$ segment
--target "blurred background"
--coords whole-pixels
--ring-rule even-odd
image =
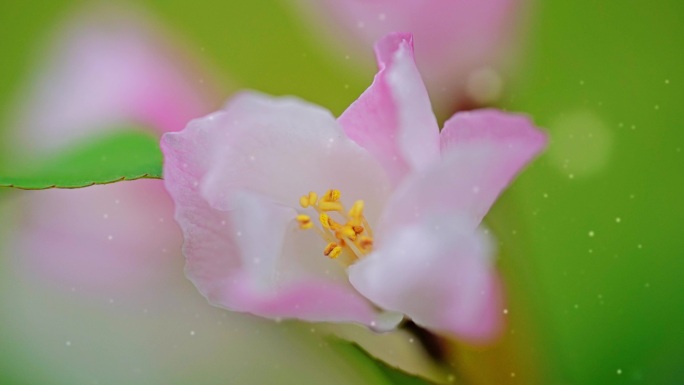
[[[684,132],[678,112],[684,97],[684,5],[678,1],[542,1],[422,2],[265,0],[236,2],[173,1],[99,2],[56,0],[49,2],[7,2],[0,13],[0,162],[7,169],[20,158],[50,153],[83,136],[134,123],[155,133],[181,129],[187,120],[216,109],[238,89],[249,88],[276,95],[293,94],[340,114],[370,83],[375,72],[371,43],[387,29],[411,28],[415,35],[416,56],[440,121],[459,110],[489,105],[528,114],[551,135],[550,147],[504,194],[485,221],[500,242],[498,264],[507,289],[506,330],[500,341],[488,346],[469,346],[453,342],[451,365],[470,384],[684,384],[684,237],[680,236],[684,217]],[[359,328],[268,321],[211,308],[183,276],[178,234],[160,181],[146,180],[72,191],[0,191],[0,384],[264,384],[385,384],[377,374],[352,362],[325,341],[330,332],[358,339],[373,353],[405,368],[446,382],[458,380],[432,367],[408,334],[375,336]]]

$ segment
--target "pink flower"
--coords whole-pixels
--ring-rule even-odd
[[[457,114],[447,121],[440,135],[423,83],[413,61],[412,35],[392,34],[379,41],[375,49],[380,69],[372,85],[336,121],[328,111],[295,98],[273,98],[255,93],[244,93],[234,98],[223,110],[193,121],[183,131],[163,135],[162,146],[165,156],[165,184],[176,204],[176,218],[184,232],[187,275],[211,302],[225,308],[271,318],[296,318],[311,321],[356,322],[383,330],[395,327],[403,313],[424,327],[475,341],[493,336],[498,329],[500,292],[492,260],[492,245],[485,232],[477,226],[499,194],[521,168],[545,146],[546,137],[525,117],[488,109]]]
[[[502,80],[499,70],[505,69],[515,35],[515,28],[523,10],[523,2],[519,0],[348,0],[298,0],[304,12],[336,41],[346,43],[347,51],[336,50],[357,59],[379,39],[389,33],[397,31],[408,31],[414,35],[417,43],[417,65],[424,77],[429,93],[438,111],[453,112],[455,107],[466,98],[477,103],[493,102],[501,94]]]

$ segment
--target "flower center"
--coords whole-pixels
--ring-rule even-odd
[[[310,216],[306,214],[299,214],[296,218],[301,229],[314,229],[327,243],[322,254],[331,259],[337,259],[341,256],[345,256],[346,263],[351,264],[372,251],[373,241],[373,233],[363,214],[364,200],[357,200],[347,212],[340,200],[341,194],[339,190],[331,189],[319,198],[315,192],[311,192],[307,195],[302,196],[299,203],[302,208],[311,208],[317,212],[320,227],[316,226]]]

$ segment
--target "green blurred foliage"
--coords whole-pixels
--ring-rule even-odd
[[[46,157],[38,157],[32,161],[17,162],[13,159],[0,169],[0,187],[12,187],[30,190],[53,188],[77,188],[145,178],[162,178],[162,155],[157,137],[142,130],[120,129],[111,134],[86,138],[70,147]]]
[[[488,220],[501,244],[501,266],[509,293],[509,332],[501,345],[480,351],[466,347],[461,359],[475,365],[485,363],[499,383],[592,384],[666,384],[684,381],[681,359],[684,353],[684,292],[680,277],[684,239],[679,233],[684,216],[684,206],[678,201],[684,194],[682,147],[684,139],[678,107],[684,99],[684,49],[684,3],[674,0],[652,2],[576,0],[536,1],[518,77],[508,85],[505,108],[529,113],[539,125],[547,127],[552,138],[548,152],[521,176],[495,207]],[[339,113],[370,83],[373,73],[355,73],[347,65],[331,62],[307,29],[282,2],[274,0],[223,3],[149,0],[137,2],[185,40],[189,51],[212,62],[229,83],[274,94],[295,94]],[[0,14],[0,64],[0,106],[9,106],[28,73],[33,55],[63,16],[88,2],[62,0],[32,3],[8,2]]]

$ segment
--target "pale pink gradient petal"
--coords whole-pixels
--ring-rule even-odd
[[[86,189],[27,192],[21,197],[20,204],[28,208],[9,247],[22,263],[29,274],[33,275],[37,273],[68,288],[92,294],[113,293],[138,293],[143,289],[166,279],[179,265],[173,262],[183,239],[172,217],[172,203],[164,190],[163,183],[157,180],[140,180],[104,186],[94,186]]]
[[[134,124],[150,127],[162,132],[180,130],[190,119],[206,114],[211,106],[212,92],[200,73],[194,70],[176,49],[169,46],[163,35],[145,24],[145,20],[131,13],[107,8],[98,12],[90,12],[71,21],[57,36],[48,54],[43,57],[32,84],[24,98],[17,125],[25,145],[36,150],[55,149],[71,143],[87,134]]]
[[[453,109],[462,97],[469,75],[475,70],[482,68],[505,69],[517,32],[514,27],[522,18],[526,2],[521,0],[326,0],[297,0],[303,12],[321,29],[328,32],[329,39],[335,41],[335,51],[343,53],[359,62],[373,44],[387,34],[399,31],[410,32],[415,36],[417,62],[437,110],[443,113]]]
[[[338,188],[355,200],[365,196],[382,203],[389,187],[382,170],[364,150],[347,139],[328,112],[293,98],[272,98],[257,94],[247,93],[238,96],[222,111],[194,121],[182,132],[163,135],[162,146],[165,156],[165,183],[176,204],[176,218],[184,232],[188,276],[211,302],[227,308],[273,318],[297,318],[312,321],[353,321],[369,325],[380,314],[348,284],[343,268],[321,255],[326,242],[314,233],[298,229],[294,220],[300,197],[310,191],[323,192],[330,188]]]
[[[457,212],[471,220],[473,227],[477,225],[488,211],[497,198],[519,172],[546,146],[547,137],[525,116],[501,112],[496,110],[477,110],[470,112],[458,113],[446,122],[441,134],[442,161],[423,173],[411,175],[394,193],[382,218],[383,228],[387,231],[403,223],[411,223],[423,216],[429,216],[446,210]]]
[[[432,112],[429,98],[414,62],[413,51],[413,40],[411,34],[389,34],[379,41],[375,47],[379,70],[372,85],[338,118],[348,137],[370,152],[383,165],[394,182],[400,181],[408,172],[421,170],[438,159],[439,147],[439,131],[436,120]]]
[[[405,226],[383,239],[372,254],[349,268],[349,278],[356,289],[382,308],[402,312],[418,324],[432,330],[443,332],[473,342],[483,342],[496,336],[501,328],[500,312],[501,294],[496,274],[491,262],[491,240],[481,232],[473,230],[469,221],[462,221],[456,216],[443,213],[439,216],[425,217],[418,224]]]

